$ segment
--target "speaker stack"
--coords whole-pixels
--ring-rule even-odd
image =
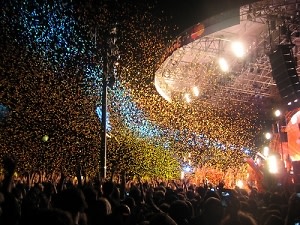
[[[300,184],[300,161],[293,161],[292,164],[293,169],[294,181],[295,184]]]
[[[299,106],[300,86],[299,78],[296,70],[297,64],[292,49],[294,46],[292,43],[287,45],[278,45],[277,50],[270,54],[269,57],[271,65],[273,78],[276,84],[284,104],[290,105]]]

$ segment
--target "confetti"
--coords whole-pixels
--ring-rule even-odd
[[[34,171],[38,169],[48,171],[64,169],[70,174],[75,174],[77,164],[82,165],[88,175],[96,175],[99,171],[99,165],[102,81],[103,77],[103,50],[108,36],[106,31],[116,25],[117,30],[116,43],[120,56],[115,82],[113,88],[108,88],[107,115],[107,132],[112,136],[108,140],[108,174],[113,169],[147,177],[159,177],[167,179],[179,178],[183,155],[189,152],[193,155],[193,163],[196,167],[205,163],[225,170],[229,167],[239,167],[243,162],[244,157],[254,155],[256,150],[256,136],[261,130],[262,124],[259,120],[259,111],[250,106],[239,110],[239,106],[232,107],[228,102],[228,110],[221,111],[205,102],[188,105],[179,102],[169,103],[162,98],[154,88],[154,73],[163,54],[172,39],[175,27],[168,25],[168,16],[158,10],[156,5],[150,1],[129,2],[103,1],[70,1],[64,0],[54,1],[15,1],[9,0],[2,3],[0,41],[1,50],[0,57],[0,94],[1,104],[10,112],[1,126],[3,131],[0,135],[1,154],[13,154],[19,159],[18,171]],[[109,70],[111,77],[113,71]]]

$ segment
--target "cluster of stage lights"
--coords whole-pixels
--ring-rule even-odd
[[[261,154],[260,152],[257,153],[256,164],[259,165],[263,162],[260,161],[266,161],[266,165],[268,166],[268,169],[271,174],[275,174],[279,173],[279,166],[280,160],[278,159],[278,155],[276,155],[272,154],[272,148],[271,150],[269,146],[264,146]],[[277,109],[274,112],[274,116],[279,120],[277,121],[276,122],[276,133],[280,133],[281,131],[281,125],[279,122],[281,118],[282,120],[282,114],[281,110]],[[273,137],[272,133],[270,132],[266,132],[265,135],[266,140],[271,140]],[[294,115],[291,119],[291,123],[293,124],[297,123],[297,117],[295,116]]]
[[[293,104],[294,101],[294,103],[297,103],[298,101],[298,99],[295,99],[293,102],[289,102],[288,103],[287,105],[290,106]]]
[[[231,44],[230,49],[233,55],[237,58],[242,58],[246,55],[246,51],[244,45],[241,41],[232,41]],[[219,67],[222,72],[226,73],[230,71],[230,65],[226,59],[226,58],[221,56],[220,58],[219,56],[218,63]],[[184,98],[187,103],[190,103],[192,100],[192,96],[197,97],[199,96],[200,92],[199,88],[197,86],[193,86],[191,90],[192,94],[190,93],[186,93],[184,94]]]
[[[282,114],[281,110],[277,109],[274,112],[274,116],[279,119],[281,118]],[[263,155],[267,157],[269,153],[270,150],[268,146],[265,146],[263,149]],[[271,132],[266,132],[264,135],[266,140],[271,140],[273,136]],[[276,123],[276,128],[275,126],[276,132],[280,132],[280,125],[278,121]]]
[[[257,153],[255,163],[258,167],[261,167],[263,165],[267,166],[269,173],[273,174],[277,174],[281,171],[279,171],[280,164],[280,160],[278,157],[278,155],[275,155],[270,153],[270,149],[268,147],[264,147],[263,152],[263,154],[259,152]]]
[[[276,124],[276,128],[275,126],[276,131],[274,132],[279,133],[281,132],[281,128],[282,124],[280,124],[280,121],[285,120],[285,118],[283,118],[281,110],[277,109],[274,112],[274,114],[277,119]],[[291,117],[289,123],[290,121],[291,125],[293,125],[297,124],[298,120],[297,115],[298,117],[297,113],[295,114]],[[267,132],[265,133],[265,137],[267,140],[271,140],[273,136],[271,132]],[[264,147],[264,149],[269,149],[269,147]],[[286,122],[287,121],[284,121],[284,125]]]

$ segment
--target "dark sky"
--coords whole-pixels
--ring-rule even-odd
[[[168,15],[172,15],[173,19],[172,20],[173,23],[179,26],[181,32],[182,31],[198,22],[200,22],[209,17],[213,15],[221,13],[221,12],[238,6],[238,7],[256,1],[254,0],[158,0],[160,6]]]

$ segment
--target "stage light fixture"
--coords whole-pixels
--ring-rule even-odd
[[[277,111],[276,109],[274,113],[276,117],[280,117],[281,116],[281,112],[278,108]]]
[[[265,146],[263,149],[263,155],[264,157],[268,157],[269,153],[270,150],[268,146]]]
[[[219,60],[219,64],[220,68],[223,72],[228,72],[229,70],[229,66],[227,62],[224,58],[220,58]]]
[[[195,86],[192,88],[194,96],[198,97],[199,95],[199,91],[198,87]]]
[[[291,119],[292,120],[290,120],[292,125],[298,124],[297,123],[298,121],[297,114],[294,114]],[[300,128],[300,127],[299,126],[299,128]]]
[[[245,49],[243,44],[242,43],[238,41],[234,41],[233,43],[232,41],[231,47],[233,52],[236,57],[240,58],[244,57],[245,53]]]
[[[276,156],[274,155],[270,156],[269,156],[268,160],[269,172],[272,174],[277,174],[279,172],[278,165],[278,160]]]
[[[272,137],[271,133],[267,132],[265,135],[265,138],[268,140],[270,140]]]
[[[186,93],[185,92],[184,97],[186,102],[189,103],[191,102],[190,94]]]

